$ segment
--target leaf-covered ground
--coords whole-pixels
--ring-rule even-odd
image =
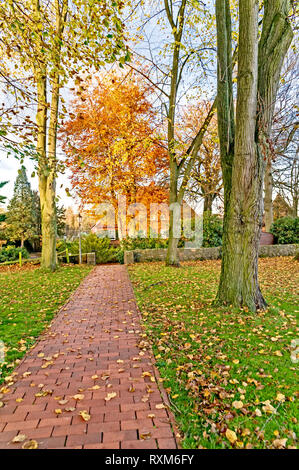
[[[36,339],[51,321],[54,315],[78,286],[83,278],[90,272],[91,267],[86,265],[61,266],[55,273],[45,273],[33,265],[22,268],[7,269],[0,272],[0,341],[4,341],[5,349],[5,363],[0,366],[0,383],[6,375],[10,374],[13,369],[31,346],[35,343]]]
[[[143,316],[144,326],[152,343],[157,365],[170,399],[173,411],[182,435],[183,448],[293,448],[296,444],[296,431],[298,434],[298,403],[296,399],[296,380],[297,364],[291,361],[291,341],[296,338],[296,317],[299,312],[298,286],[299,282],[299,263],[290,258],[260,259],[260,282],[262,290],[270,306],[265,313],[252,314],[245,310],[217,307],[212,304],[217,288],[220,270],[220,261],[207,261],[183,263],[180,269],[166,267],[161,263],[135,264],[128,269]]]

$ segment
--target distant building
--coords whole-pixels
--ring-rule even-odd
[[[291,216],[293,215],[293,211],[290,205],[289,205],[281,194],[277,194],[277,195],[273,202],[273,214],[274,220],[287,216]]]
[[[134,234],[134,228],[132,228],[132,222],[135,215],[126,215],[127,231],[130,224],[131,228],[131,234],[133,230],[134,236],[141,236],[145,237],[149,235],[153,236],[168,237],[169,211],[168,206],[168,202],[159,203],[159,211],[155,212],[151,212],[149,203],[147,207],[143,204],[144,212],[139,212],[138,217],[141,227],[147,230],[142,230],[137,226]],[[116,211],[115,212],[115,221],[113,221],[113,215],[110,214],[109,219],[105,218],[106,214],[104,214],[102,219],[98,220],[91,228],[91,232],[98,235],[100,237],[104,237],[106,236],[112,240],[116,240],[119,238],[118,229],[118,223]],[[191,226],[194,226],[193,222],[197,213],[184,201],[181,210],[181,220],[183,220],[183,213],[186,219],[188,212],[191,220]],[[137,214],[138,212],[138,206],[137,208]]]

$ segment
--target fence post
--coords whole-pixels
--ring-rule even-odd
[[[69,254],[67,246],[66,249],[66,257],[67,263],[71,262],[69,260]]]
[[[96,255],[93,251],[93,253],[87,253],[86,256],[86,260],[87,264],[97,265],[96,264]]]
[[[21,268],[22,265],[22,253],[20,250],[19,255],[19,264]]]

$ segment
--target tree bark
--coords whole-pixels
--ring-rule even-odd
[[[287,17],[290,10],[290,0],[280,0],[270,1],[268,0],[264,2],[264,12],[262,33],[259,43],[258,76],[258,101],[257,130],[259,150],[263,155],[266,165],[264,182],[265,196],[264,200],[265,208],[265,228],[268,232],[273,222],[273,213],[272,192],[273,186],[271,153],[269,147],[269,142],[276,98],[283,61],[291,43],[293,35],[292,29]]]
[[[293,217],[297,217],[298,215],[298,196],[296,195],[297,196],[293,196]]]
[[[56,198],[56,151],[57,129],[58,110],[59,100],[59,75],[57,73],[53,79],[51,105],[50,118],[48,134],[47,159],[46,167],[42,168],[42,174],[40,178],[40,194],[42,221],[42,254],[41,267],[45,269],[55,270],[56,266],[56,236],[57,232],[56,211],[55,196]]]
[[[213,194],[212,193],[208,193],[204,195],[204,207],[203,209],[204,213],[208,213],[207,212],[211,214],[212,212],[212,206],[214,198],[215,198]]]
[[[237,306],[246,306],[253,311],[264,308],[266,304],[259,289],[257,267],[259,241],[262,221],[261,214],[261,208],[263,180],[262,164],[255,140],[257,97],[258,63],[258,43],[257,39],[258,29],[258,2],[254,0],[240,0],[238,80],[235,145],[229,206],[226,221],[226,256],[223,268],[218,297],[221,301]]]
[[[37,128],[37,141],[38,163],[39,189],[40,196],[41,216],[42,238],[42,256],[41,267],[48,269],[55,269],[55,261],[54,265],[48,261],[49,257],[49,253],[48,244],[49,240],[48,233],[48,227],[51,220],[51,214],[48,215],[47,204],[47,169],[46,146],[47,122],[47,97],[46,74],[46,66],[42,66],[35,69],[37,89],[38,107],[36,116]]]
[[[52,87],[49,128],[48,131],[48,143],[46,138],[47,134],[47,91],[46,86],[47,72],[47,68],[43,61],[41,52],[40,65],[36,72],[38,99],[38,110],[37,114],[38,136],[39,170],[39,184],[41,211],[42,241],[42,251],[41,268],[54,271],[56,267],[56,234],[57,236],[56,207],[55,201],[56,195],[56,179],[57,165],[56,152],[58,116],[60,89],[60,74],[59,70],[62,39],[67,12],[68,5],[68,1],[64,0],[61,7],[58,0],[55,0],[56,29],[56,34],[57,40],[55,49],[53,51],[53,59],[54,72],[52,78]],[[36,0],[36,10],[37,18],[42,22],[39,4],[39,0]],[[39,46],[42,48],[42,39]]]
[[[170,188],[169,203],[170,207],[169,222],[169,237],[167,253],[166,258],[166,266],[172,266],[179,267],[178,246],[179,239],[175,235],[176,229],[175,222],[176,224],[176,219],[172,205],[177,204],[181,205],[181,201],[178,195],[177,185],[178,183],[178,170],[176,162],[172,161],[170,164]]]
[[[271,124],[278,83],[283,59],[286,53],[288,42],[280,31],[289,31],[287,16],[288,10],[287,1],[264,2],[264,16],[262,33],[258,51],[258,0],[239,0],[239,18],[238,82],[235,139],[231,120],[228,114],[231,94],[230,87],[232,83],[230,74],[226,71],[229,65],[230,35],[229,0],[216,0],[218,63],[218,122],[225,195],[225,206],[222,263],[221,274],[217,298],[221,303],[247,307],[253,311],[265,308],[266,304],[258,285],[258,252],[263,210],[263,187],[265,156],[262,145],[267,139]],[[257,96],[259,96],[259,110],[257,106]],[[280,23],[280,19],[284,24],[284,28]],[[275,25],[280,27],[276,30]]]
[[[268,159],[266,166],[265,172],[264,183],[264,213],[265,231],[269,233],[271,226],[273,222],[273,202],[272,198],[273,190],[272,167],[272,163],[270,159]]]
[[[175,146],[175,117],[178,82],[179,64],[181,41],[184,27],[186,0],[182,0],[179,10],[177,20],[177,24],[174,24],[173,16],[169,8],[168,0],[164,0],[165,7],[169,22],[173,29],[174,43],[174,49],[172,61],[171,77],[169,101],[168,116],[168,128],[167,132],[169,161],[170,161],[170,186],[169,203],[181,203],[178,196],[178,188],[179,166],[177,160]],[[173,216],[173,211],[170,209],[169,226],[169,239],[166,260],[166,265],[179,266],[179,261],[177,248],[179,240],[174,237],[175,229],[174,225],[175,219]]]
[[[234,135],[235,131],[234,116],[234,106],[232,88],[232,53],[231,22],[230,7],[229,0],[216,0],[217,49],[217,104],[218,132],[220,144],[220,152],[224,191],[224,207],[223,230],[223,236],[222,259],[220,281],[216,300],[223,303],[224,290],[229,280],[229,276],[227,270],[230,260],[231,247],[229,238],[228,227],[228,220],[230,197],[232,182],[232,168],[234,156]]]

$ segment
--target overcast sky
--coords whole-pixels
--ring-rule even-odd
[[[12,156],[7,157],[5,153],[1,151],[0,156],[0,181],[9,181],[1,190],[1,195],[8,197],[6,199],[4,207],[6,206],[9,200],[13,196],[14,183],[16,179],[18,171],[20,167],[20,162]],[[63,205],[65,208],[71,206],[75,208],[77,206],[77,202],[74,198],[67,196],[65,188],[69,188],[71,190],[70,180],[68,178],[68,174],[63,175],[59,174],[57,181],[57,195],[59,199],[58,205]],[[33,190],[38,190],[38,179],[36,174],[34,177],[31,176],[34,171],[34,164],[28,159],[25,160],[24,165],[27,171],[27,176]]]

